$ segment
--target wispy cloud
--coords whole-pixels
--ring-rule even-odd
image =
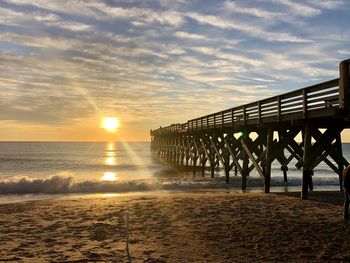
[[[318,9],[305,4],[294,2],[296,1],[284,0],[273,0],[272,2],[280,4],[285,6],[289,8],[291,12],[296,14],[299,16],[310,17],[315,16],[321,14],[321,10]]]
[[[348,43],[350,31],[345,22],[350,5],[347,1],[323,1],[309,0],[301,2],[286,0],[237,1],[208,2],[204,4],[200,1],[105,1],[89,0],[85,1],[7,0],[0,3],[0,22],[2,29],[0,33],[0,99],[1,119],[7,123],[16,122],[65,127],[70,124],[98,118],[102,114],[117,114],[125,121],[133,120],[145,127],[145,135],[155,122],[160,125],[182,121],[207,113],[249,102],[337,76],[337,63],[350,54]],[[181,116],[177,115],[181,105]]]
[[[176,31],[174,35],[179,38],[193,40],[203,40],[208,39],[205,36],[197,34],[193,34],[182,31],[178,31],[177,33]]]
[[[253,25],[239,21],[235,21],[231,19],[223,19],[215,16],[209,15],[204,15],[196,13],[187,13],[187,16],[193,19],[201,24],[208,25],[216,27],[223,29],[231,29],[239,31],[244,33],[251,37],[255,38],[259,38],[267,41],[278,42],[284,42],[305,43],[312,42],[312,40],[296,36],[288,33],[282,32],[269,32],[262,28],[257,25]]]

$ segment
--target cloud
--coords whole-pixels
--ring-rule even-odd
[[[176,31],[174,35],[179,38],[183,39],[194,40],[205,40],[206,38],[205,36],[197,34],[191,34],[186,32],[180,31],[177,32]]]
[[[281,5],[283,5],[289,8],[291,13],[294,13],[298,15],[298,16],[311,17],[321,14],[321,10],[311,7],[311,6],[300,3],[294,2],[296,1],[284,0],[272,0],[273,3],[277,3]]]
[[[265,10],[261,8],[249,7],[242,7],[235,2],[233,1],[225,1],[224,6],[226,10],[230,10],[232,12],[246,14],[251,16],[255,16],[261,18],[267,19],[269,20],[277,18],[281,18],[284,14],[279,12],[272,12]]]
[[[37,30],[38,24],[32,24],[35,22],[41,23],[41,26],[50,27],[56,27],[69,30],[74,32],[75,31],[79,32],[80,31],[91,31],[94,27],[90,25],[78,22],[64,20],[59,16],[55,14],[49,13],[38,12],[30,13],[15,11],[16,10],[1,8],[0,6],[0,23],[4,25],[11,25],[21,27],[29,28]]]
[[[349,29],[340,21],[345,19],[337,9],[349,7],[346,2],[309,0],[302,3],[289,1],[263,0],[253,5],[246,1],[210,3],[193,2],[145,1],[99,1],[95,0],[81,1],[8,0],[0,5],[0,22],[3,26],[0,35],[0,101],[1,119],[56,126],[97,118],[101,114],[119,114],[124,120],[133,119],[145,126],[156,121],[160,125],[176,122],[259,99],[299,87],[337,76],[338,60],[349,54],[348,43]],[[325,21],[324,9],[337,19]],[[181,117],[177,114],[181,104]]]
[[[73,15],[81,17],[87,17],[105,21],[121,20],[130,21],[133,25],[138,26],[148,25],[154,23],[159,23],[163,25],[168,25],[176,27],[180,26],[184,21],[182,14],[173,10],[157,11],[147,8],[140,8],[136,7],[126,8],[107,4],[101,1],[78,1],[62,0],[58,2],[42,0],[35,0],[31,1],[27,0],[5,0],[9,3],[20,5],[27,5],[54,12]]]
[[[83,31],[89,31],[93,29],[93,26],[81,23],[73,22],[62,22],[58,23],[51,23],[51,25],[57,26],[63,28],[63,29],[67,29],[71,31],[78,31],[76,32]]]
[[[196,13],[191,12],[186,14],[189,18],[191,18],[201,24],[214,26],[223,29],[231,29],[236,30],[242,32],[251,37],[273,42],[281,42],[304,43],[309,43],[313,40],[303,38],[301,37],[295,36],[291,34],[283,32],[269,32],[262,28],[260,28],[256,25],[253,26],[249,24],[240,21],[236,21],[225,19],[210,15],[204,15]]]
[[[0,33],[0,40],[2,41],[6,41],[14,43],[17,43],[24,46],[40,48],[45,49],[52,49],[67,50],[74,47],[75,44],[73,40],[66,39],[64,38],[43,36],[32,38],[34,37],[24,35],[20,35],[11,33]]]
[[[223,52],[218,49],[205,47],[193,47],[192,50],[194,50],[198,52],[200,52],[207,55],[215,56],[222,59],[234,61],[232,62],[239,62],[256,66],[262,65],[262,62],[258,60],[256,60],[242,56],[229,53]]]
[[[315,0],[307,0],[309,3],[315,6],[325,9],[337,9],[341,8],[345,6],[345,2],[341,0],[325,0],[321,1]]]

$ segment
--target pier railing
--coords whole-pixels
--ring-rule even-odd
[[[349,87],[349,66],[350,60],[345,60],[340,63],[340,78],[338,78],[310,86],[283,94],[261,100],[214,113],[190,120],[185,123],[174,124],[151,131],[151,135],[183,132],[192,131],[197,131],[220,128],[276,122],[318,117],[332,116],[338,108],[343,110],[348,108]]]
[[[275,122],[297,118],[308,118],[315,110],[320,114],[326,114],[335,108],[339,108],[340,103],[339,98],[339,78],[283,94],[258,101],[200,117],[181,124],[175,124],[152,131],[153,134],[158,133],[170,133],[197,130],[203,130],[215,128],[231,127],[235,125],[258,124],[265,122]]]

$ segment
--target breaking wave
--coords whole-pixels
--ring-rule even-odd
[[[230,178],[230,184],[225,183],[224,177],[208,178],[170,178],[142,180],[128,181],[90,181],[76,182],[72,176],[65,176],[57,175],[50,178],[42,179],[34,179],[26,177],[15,178],[0,182],[0,194],[43,194],[88,193],[119,193],[137,191],[164,190],[187,190],[192,189],[196,190],[205,189],[240,189],[241,182],[241,178],[238,176]],[[325,180],[324,178],[320,179],[315,178],[314,181],[314,186],[335,186],[339,184],[337,178]],[[248,188],[258,188],[263,187],[263,181],[259,178],[248,178]],[[271,182],[271,186],[284,187],[287,185],[281,178],[272,178]],[[289,178],[288,186],[300,186],[300,178]]]

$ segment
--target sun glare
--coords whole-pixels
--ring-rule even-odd
[[[102,181],[114,181],[118,180],[118,177],[117,177],[115,172],[105,172],[101,178]]]
[[[108,132],[112,132],[110,133],[116,132],[119,126],[119,122],[118,118],[114,117],[104,117],[101,123],[102,128],[103,128]]]

